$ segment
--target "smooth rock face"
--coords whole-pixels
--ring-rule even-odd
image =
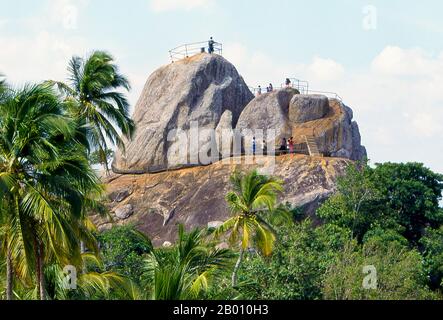
[[[134,209],[132,205],[131,204],[127,204],[123,206],[116,209],[115,210],[115,214],[117,218],[121,220],[125,220],[129,218],[134,212]]]
[[[279,90],[277,90],[270,93],[265,93],[257,97],[249,103],[241,114],[241,115],[236,128],[238,130],[251,130],[255,132],[258,130],[265,130],[274,129],[276,141],[279,142],[283,137],[288,138],[291,136],[291,131],[292,131],[288,116],[290,100],[299,92],[297,90],[290,88]],[[267,137],[266,132],[264,132],[264,138]]]
[[[216,129],[216,137],[217,149],[219,150],[220,154],[229,156],[231,154],[233,139],[232,131],[233,127],[233,115],[230,110],[226,110],[223,114],[218,125]],[[230,135],[225,133],[230,132]]]
[[[302,123],[314,120],[320,119],[326,116],[329,110],[329,102],[327,97],[322,95],[295,95],[292,99],[290,103],[289,110],[289,120],[294,123]]]
[[[118,150],[113,165],[114,172],[121,173],[141,173],[156,172],[172,169],[187,167],[192,150],[185,150],[185,155],[176,153],[176,150],[183,150],[183,142],[176,139],[177,134],[171,134],[168,142],[168,135],[173,130],[181,130],[177,133],[188,135],[192,122],[197,122],[200,130],[210,129],[214,130],[218,126],[222,116],[226,111],[230,111],[232,115],[232,125],[235,126],[244,107],[253,99],[253,95],[233,65],[219,55],[203,53],[192,57],[187,58],[160,68],[150,76],[135,109],[134,118],[137,128],[132,141],[125,141],[125,150]],[[211,136],[202,133],[198,138],[202,146],[212,143]]]
[[[129,188],[134,192],[120,204],[116,204],[110,199],[108,205],[111,210],[116,206],[132,204],[134,213],[125,221],[116,221],[117,225],[126,224],[135,224],[143,232],[151,238],[156,246],[161,246],[166,240],[172,243],[176,240],[178,224],[184,224],[187,230],[197,227],[206,228],[228,219],[231,215],[225,199],[226,194],[231,188],[229,179],[234,170],[248,171],[256,168],[261,172],[273,172],[273,175],[283,180],[285,191],[281,193],[279,201],[283,203],[288,202],[295,206],[302,206],[306,208],[306,214],[311,216],[315,219],[314,212],[318,205],[334,192],[337,177],[343,174],[350,160],[333,158],[320,158],[298,155],[277,157],[274,167],[272,157],[256,157],[256,164],[245,164],[251,157],[234,158],[231,163],[226,164],[221,162],[205,167],[192,168],[156,174],[132,175],[124,175],[113,177],[107,184],[107,191],[110,195],[122,190]],[[103,220],[97,216],[93,219],[101,230],[111,227],[108,221]],[[235,160],[242,160],[237,164]]]

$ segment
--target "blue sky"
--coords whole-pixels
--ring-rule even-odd
[[[399,161],[420,161],[438,172],[443,172],[443,144],[440,138],[443,133],[443,22],[440,16],[443,9],[443,2],[435,0],[423,2],[399,0],[381,1],[358,0],[312,1],[280,0],[271,1],[223,0],[140,0],[117,1],[91,0],[20,0],[12,1],[0,0],[0,72],[6,74],[10,82],[18,85],[28,81],[38,81],[50,78],[63,80],[66,75],[66,65],[70,55],[84,55],[94,49],[104,49],[112,53],[133,84],[130,100],[134,105],[147,78],[158,66],[168,63],[168,50],[182,43],[206,40],[210,35],[224,44],[224,56],[234,63],[250,86],[265,85],[270,82],[278,85],[288,76],[309,80],[314,89],[338,92],[353,109],[361,130],[363,141],[373,162]]]

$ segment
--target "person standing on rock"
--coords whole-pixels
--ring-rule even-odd
[[[292,137],[288,140],[289,150],[290,154],[294,154],[294,138]]]
[[[258,95],[261,95],[262,93],[262,89],[260,85],[258,87]]]
[[[287,150],[287,143],[286,138],[282,138],[281,142],[280,151],[282,151],[282,153],[285,153]]]
[[[269,92],[273,92],[274,91],[272,83],[270,83],[269,86]]]
[[[287,87],[290,87],[291,83],[290,79],[288,78],[286,78],[286,82],[285,82]]]
[[[262,154],[265,155],[266,155],[267,150],[267,146],[266,141],[267,140],[263,139],[261,147],[262,147]]]
[[[214,42],[213,37],[211,37],[208,43],[208,52],[211,54],[215,53],[214,52],[214,48],[215,40]]]

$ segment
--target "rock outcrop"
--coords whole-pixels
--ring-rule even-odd
[[[305,136],[310,135],[315,138],[319,150],[325,157],[336,157],[345,158],[353,160],[362,160],[367,157],[366,149],[361,144],[361,138],[358,125],[353,119],[353,114],[352,110],[337,99],[329,99],[329,106],[327,114],[323,117],[315,120],[294,124],[292,133],[296,143],[302,143]]]
[[[289,106],[291,99],[299,93],[297,90],[290,88],[280,90],[276,90],[270,93],[263,94],[258,96],[247,105],[240,116],[236,129],[241,130],[263,130],[264,138],[267,138],[266,134],[267,130],[271,129],[275,130],[275,136],[277,143],[284,137],[289,138],[292,133],[292,128],[289,122],[288,115]]]
[[[320,119],[326,116],[329,110],[329,102],[327,97],[322,95],[295,95],[291,101],[289,107],[289,121],[296,123],[303,123],[315,120]]]
[[[281,139],[293,137],[296,145],[306,144],[306,137],[313,137],[317,143],[320,153],[327,157],[337,157],[355,160],[362,160],[367,156],[366,150],[361,144],[361,139],[357,123],[353,121],[353,111],[337,99],[330,99],[322,95],[300,95],[293,89],[286,88],[269,93],[262,94],[250,102],[240,116],[237,126],[238,130],[266,131],[275,130],[275,142],[278,149]],[[251,137],[244,138],[250,141]]]
[[[247,171],[258,167],[264,173],[283,179],[285,190],[281,195],[280,201],[304,208],[306,214],[312,214],[316,209],[335,189],[337,177],[344,173],[350,159],[359,160],[366,157],[366,150],[361,144],[361,137],[351,109],[338,100],[318,95],[300,95],[296,89],[285,88],[254,97],[233,65],[220,56],[202,53],[160,68],[150,76],[136,107],[133,119],[138,127],[133,140],[125,142],[125,148],[117,152],[113,165],[114,172],[119,173],[106,180],[109,201],[108,205],[116,219],[115,224],[134,224],[149,236],[157,246],[174,243],[178,224],[184,224],[188,230],[195,227],[213,227],[226,220],[230,214],[224,197],[230,188],[229,178],[234,170]],[[317,143],[319,151],[325,157],[310,157],[305,155],[237,157],[238,144],[240,140],[240,149],[251,151],[254,140],[247,134],[258,130],[263,133],[263,137],[259,136],[254,141],[269,151],[271,143],[278,146],[282,138],[293,137],[297,147],[304,152]],[[223,161],[217,160],[205,167],[199,166],[201,151],[207,156],[212,156],[228,158]],[[198,123],[198,150],[193,150],[188,141],[196,138],[193,134],[193,123]],[[97,217],[96,221],[101,229],[110,228],[112,224]],[[190,160],[197,152],[197,164]],[[273,132],[270,139],[269,130]]]
[[[136,133],[131,141],[126,141],[124,150],[118,150],[113,165],[114,172],[125,173],[141,173],[156,172],[184,167],[188,164],[181,153],[176,155],[175,151],[182,147],[183,142],[175,140],[174,135],[167,137],[175,130],[189,134],[189,130],[193,122],[198,124],[200,132],[206,129],[216,129],[224,113],[229,110],[230,115],[226,115],[232,122],[231,126],[235,126],[243,109],[254,97],[234,66],[221,56],[203,53],[179,61],[160,68],[149,77],[141,96],[135,108],[134,119],[137,126]],[[211,136],[200,133],[198,138],[203,150],[211,140]],[[188,149],[184,157],[188,158],[193,151]]]
[[[179,224],[184,224],[188,230],[197,227],[204,228],[217,225],[231,216],[225,200],[225,195],[231,188],[229,178],[234,170],[246,171],[255,168],[268,173],[272,171],[275,176],[281,178],[284,182],[285,191],[279,196],[282,203],[288,202],[294,206],[302,206],[306,208],[308,214],[312,214],[319,204],[327,198],[335,189],[335,184],[337,177],[343,174],[350,160],[333,158],[318,158],[299,155],[290,155],[279,157],[256,157],[256,165],[251,158],[233,158],[229,163],[219,162],[209,166],[193,168],[155,174],[133,175],[117,175],[106,181],[109,198],[108,205],[113,213],[120,216],[113,220],[118,224],[135,224],[137,228],[151,237],[156,245],[160,246],[166,241],[173,243],[177,234],[176,230]],[[109,228],[113,225],[96,217],[96,222],[100,230]],[[128,196],[121,203],[115,200],[123,193]],[[125,190],[132,190],[129,194]],[[247,164],[248,159],[251,164]]]

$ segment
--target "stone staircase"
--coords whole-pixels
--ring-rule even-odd
[[[305,139],[309,152],[310,156],[317,157],[319,157],[323,155],[319,152],[318,145],[317,145],[315,137],[312,135],[305,135]]]

